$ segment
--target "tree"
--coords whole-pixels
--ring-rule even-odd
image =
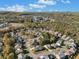
[[[37,59],[41,59],[39,56]]]
[[[26,58],[24,59],[33,59],[33,58],[27,55],[26,54]]]
[[[49,44],[50,42],[50,34],[48,32],[44,32],[43,35],[44,39],[43,37],[44,42],[42,43],[46,44]]]
[[[2,54],[3,52],[3,58],[6,59],[16,59],[12,57],[14,57],[14,53],[13,46],[11,44],[12,42],[10,37],[9,34],[5,34],[3,38],[3,44],[4,42],[3,50]]]
[[[15,59],[14,53],[10,53],[7,57],[7,59]]]
[[[79,55],[77,55],[75,59],[79,59]]]
[[[11,42],[9,34],[8,33],[4,35],[3,40],[4,45],[8,45],[12,43]]]
[[[0,59],[4,59],[2,55],[0,55]]]

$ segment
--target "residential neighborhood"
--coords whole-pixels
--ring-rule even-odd
[[[70,28],[69,26],[67,30],[66,27],[64,30],[65,25],[62,29],[59,27],[63,27],[62,26],[60,21],[55,19],[54,17],[39,16],[33,15],[35,16],[31,15],[27,15],[23,14],[17,17],[21,17],[20,21],[19,19],[17,20],[13,20],[13,21],[9,19],[10,20],[5,20],[5,22],[1,21],[0,26],[0,59],[71,59],[69,58],[74,59],[78,58],[79,52],[79,44],[77,40],[79,39],[75,38],[76,36],[76,34],[72,33],[71,31],[73,31],[75,28],[72,30]],[[79,35],[77,33],[78,37]],[[17,18],[16,16],[15,19]],[[59,21],[60,23],[57,22]],[[11,15],[10,17],[12,17]],[[25,22],[22,22],[23,21]]]
[[[0,0],[0,59],[79,59],[79,0]]]

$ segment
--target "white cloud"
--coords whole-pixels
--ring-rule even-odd
[[[50,9],[49,12],[57,12],[61,10],[56,10]]]
[[[72,2],[69,0],[37,0],[34,4],[30,3],[26,6],[24,5],[18,5],[18,4],[11,6],[5,5],[5,7],[0,7],[0,11],[11,11],[22,12],[32,10],[35,8],[36,8],[40,9],[36,11],[40,12],[45,8],[50,7],[54,5],[58,5],[56,4],[61,2],[63,4],[70,4]],[[52,12],[53,11],[52,8],[50,10],[48,9],[49,12]]]
[[[45,8],[46,6],[47,5],[35,4],[29,4],[30,8]]]
[[[51,5],[55,5],[56,3],[56,1],[54,0],[38,0],[38,3],[42,4]]]
[[[0,11],[13,11],[18,12],[22,12],[27,10],[25,6],[21,5],[17,5],[19,4],[16,5],[5,7],[0,8]]]
[[[61,2],[67,4],[71,3],[71,1],[69,0],[61,0]]]

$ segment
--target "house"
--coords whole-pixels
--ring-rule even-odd
[[[37,42],[36,38],[33,38],[31,42],[32,46],[36,46],[39,45],[39,42]]]
[[[15,48],[14,46],[15,49],[20,48],[22,48],[22,44],[17,43],[19,44],[15,43]]]
[[[23,50],[21,48],[17,48],[15,51],[16,55],[17,54],[23,53]]]
[[[70,38],[70,36],[68,36],[63,40],[69,40]]]
[[[60,37],[56,36],[55,37],[54,42],[55,44],[58,40],[62,39]]]
[[[47,54],[49,55],[44,55],[38,57],[41,59],[57,59],[55,58],[57,57],[52,54]]]
[[[12,37],[16,34],[14,32],[10,32],[10,34]]]
[[[2,23],[4,24],[0,24],[0,28],[3,28],[8,26],[8,23]]]
[[[38,57],[41,59],[48,59],[50,58],[46,55]]]
[[[46,21],[50,20],[49,19],[48,17],[43,19]]]
[[[69,42],[74,43],[75,42],[74,39],[69,39]]]
[[[67,46],[76,47],[76,43],[75,43],[74,39],[70,39],[68,40],[67,40],[63,42],[65,46]]]
[[[63,42],[64,41],[60,39],[60,41],[59,39],[56,43],[56,46],[60,47]]]
[[[60,33],[59,32],[57,36],[60,37],[63,35]]]
[[[43,49],[45,48],[39,45],[37,45],[37,46],[32,48],[32,50],[39,51],[45,50]]]
[[[50,22],[55,22],[55,19],[54,18],[50,18]]]
[[[0,52],[2,52],[3,47],[3,43],[1,41],[0,43]]]
[[[74,47],[70,48],[69,51],[71,52],[71,56],[73,54],[75,54],[76,50]]]
[[[40,16],[33,16],[32,21],[34,22],[38,22],[43,20],[44,19]]]
[[[68,49],[65,53],[65,55],[69,55],[68,56],[75,54],[76,50],[75,48],[72,48]]]
[[[25,55],[23,53],[19,53],[21,54],[18,54],[18,59],[25,59]]]
[[[62,35],[61,39],[63,39],[63,41],[66,37],[66,35]]]
[[[52,46],[49,44],[43,46],[47,49],[52,49]]]
[[[57,48],[55,52],[57,53],[55,53],[56,59],[66,59],[67,57],[68,56],[64,53],[66,53],[65,48]]]
[[[74,39],[69,39],[69,45],[71,45],[73,47],[77,47],[76,43],[75,43]]]
[[[56,56],[52,54],[50,54],[48,55],[49,59],[56,59]]]
[[[59,59],[66,59],[66,58],[65,51],[66,53],[65,49],[61,48],[59,52]]]
[[[38,37],[42,35],[42,33],[40,32],[36,32],[35,36],[36,35]]]
[[[56,44],[52,43],[54,44],[51,44],[52,49],[53,48],[56,48]]]
[[[37,16],[33,16],[32,19],[33,22],[39,22],[48,21],[50,19],[47,17]]]
[[[59,32],[57,31],[53,33],[56,35],[54,36],[57,36]]]
[[[16,44],[14,48],[15,48],[15,53],[18,54],[23,52],[22,47],[22,45],[20,44]]]
[[[43,47],[39,45],[37,46],[36,46],[35,50],[39,51],[44,50],[44,47]]]
[[[16,43],[20,43],[23,44],[24,42],[23,43],[24,39],[20,36],[16,36]]]

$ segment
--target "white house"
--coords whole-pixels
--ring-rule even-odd
[[[18,59],[25,59],[25,57],[23,53],[19,53],[21,54],[18,54]]]

